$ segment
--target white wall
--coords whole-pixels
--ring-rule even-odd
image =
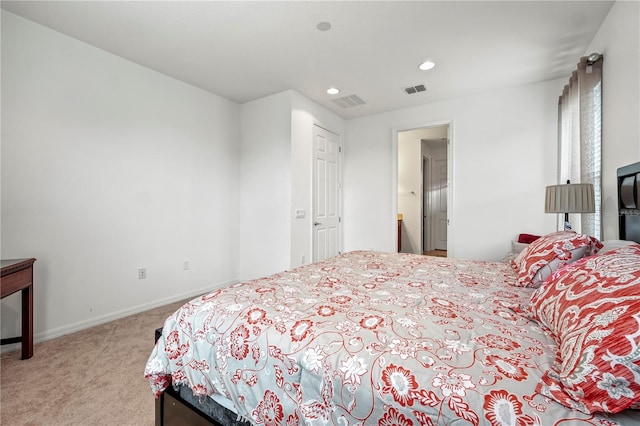
[[[403,216],[401,235],[401,253],[407,253],[422,254],[422,238],[421,234],[422,224],[422,146],[421,140],[410,132],[400,132],[398,136],[398,177],[397,184],[398,196],[397,200],[398,210]]]
[[[301,265],[304,256],[304,263],[310,263],[312,256],[312,186],[313,126],[318,125],[338,133],[343,131],[344,121],[337,116],[292,90],[288,90],[242,105],[242,129],[241,206],[240,210],[241,226],[240,274],[242,279],[256,278]],[[295,209],[306,210],[305,218],[295,219]]]
[[[2,10],[2,188],[1,258],[35,257],[35,338],[41,340],[190,296],[227,283],[237,278],[239,183],[239,105],[150,70]],[[2,337],[9,337],[19,330],[19,295],[2,299]],[[137,280],[137,267],[148,267],[148,279]],[[191,260],[191,271],[181,271],[184,259]]]
[[[602,174],[603,178],[603,239],[618,239],[617,194],[616,179],[617,168],[640,161],[640,1],[616,1],[585,54],[597,52],[604,54],[603,73]]]
[[[453,166],[449,209],[452,256],[466,258],[498,260],[510,249],[510,241],[520,233],[544,233],[555,230],[555,217],[543,213],[545,186],[556,182],[557,99],[564,82],[556,80],[409,108],[348,121],[345,160],[345,250],[372,248],[385,251],[395,251],[397,203],[395,197],[397,190],[395,131],[421,127],[429,123],[452,121],[451,133],[452,147],[450,162]]]
[[[241,224],[240,243],[240,279],[249,279],[271,274],[288,268],[291,249],[291,114],[291,98],[289,92],[283,92],[241,105],[242,117],[241,183],[240,187],[241,201],[238,218]]]

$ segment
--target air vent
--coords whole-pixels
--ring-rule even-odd
[[[421,85],[412,86],[404,88],[405,93],[410,95],[426,91],[426,88],[424,84],[419,84]]]
[[[355,95],[351,95],[339,98],[333,99],[333,102],[343,108],[348,108],[364,104],[365,102],[358,96],[354,94]]]

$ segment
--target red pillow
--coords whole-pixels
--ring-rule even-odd
[[[518,242],[521,243],[529,244],[540,238],[540,236],[539,235],[535,235],[523,233],[521,234],[520,234],[518,238]]]
[[[536,391],[564,405],[587,413],[604,412],[616,413],[629,408],[635,408],[640,400],[640,244],[614,250],[601,255],[584,258],[554,273],[545,284],[533,293],[530,303],[524,310],[542,325],[550,330],[559,346],[559,360],[543,376]]]
[[[602,246],[598,239],[571,231],[559,231],[544,236],[534,241],[511,261],[511,265],[518,275],[515,286],[537,288],[554,272],[566,265],[588,256],[595,254]]]

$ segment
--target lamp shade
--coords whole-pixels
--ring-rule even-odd
[[[545,209],[546,213],[595,213],[595,198],[593,184],[581,183],[579,184],[568,184],[546,186]]]

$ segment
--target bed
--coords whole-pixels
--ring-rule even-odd
[[[541,237],[508,262],[490,262],[364,251],[348,252],[325,261],[213,291],[188,302],[166,320],[144,370],[156,401],[156,425],[187,424],[330,425],[631,425],[640,423],[640,268],[640,235],[626,232],[637,229],[640,163],[619,169],[621,239],[610,246],[585,235],[561,231]]]

